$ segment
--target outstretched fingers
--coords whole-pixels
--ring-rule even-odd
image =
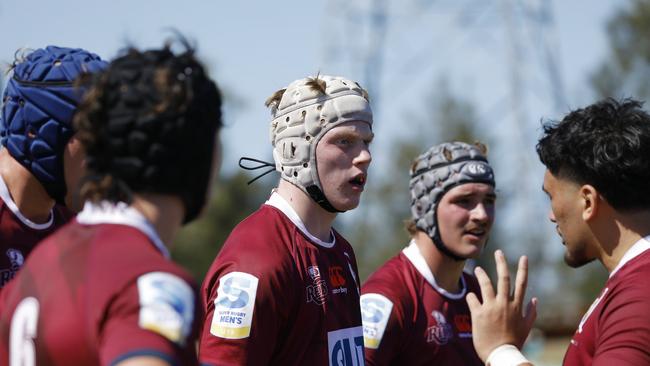
[[[495,298],[495,294],[490,280],[486,272],[480,267],[476,267],[474,271],[476,277],[479,284],[483,301],[484,302],[493,300]]]
[[[519,304],[523,304],[526,291],[528,275],[528,260],[526,256],[523,256],[519,259],[515,282],[514,295],[514,299],[515,303]]]
[[[497,299],[507,302],[510,298],[510,279],[509,272],[506,259],[504,253],[500,250],[496,250],[494,255],[496,264],[498,282],[497,283]]]

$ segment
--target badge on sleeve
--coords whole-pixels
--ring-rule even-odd
[[[389,318],[392,310],[393,304],[389,299],[382,295],[374,293],[369,293],[361,295],[360,300],[363,327],[364,341],[365,347],[371,349],[376,349],[378,348],[384,333]]]
[[[139,323],[140,327],[160,334],[173,342],[183,345],[191,331],[194,319],[195,297],[193,290],[185,281],[173,274],[164,272],[150,272],[139,277],[137,281],[140,302]]]
[[[258,278],[250,274],[242,272],[232,272],[221,277],[217,293],[217,297],[214,301],[215,308],[210,330],[211,334],[222,338],[231,339],[240,339],[248,337],[250,333],[258,283]]]

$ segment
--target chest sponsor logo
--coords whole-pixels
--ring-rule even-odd
[[[5,284],[15,277],[16,273],[22,266],[24,262],[24,257],[21,251],[16,249],[11,248],[6,251],[6,254],[9,260],[10,267],[5,269],[0,270],[0,287],[4,287]]]
[[[447,321],[445,317],[441,312],[435,310],[431,313],[433,320],[428,324],[433,324],[428,327],[426,332],[427,342],[434,342],[439,345],[446,345],[453,336],[453,331],[451,325]]]
[[[364,366],[363,331],[361,326],[348,328],[342,329],[334,331],[328,332],[329,366]]]
[[[384,333],[392,310],[393,304],[389,299],[382,295],[374,293],[367,294],[363,294],[360,299],[364,341],[365,347],[372,349],[377,349],[379,346]]]
[[[222,338],[231,339],[240,339],[248,337],[250,333],[258,283],[258,278],[250,274],[242,272],[232,272],[223,276],[220,280],[217,297],[214,301],[215,308],[210,330],[211,334]]]
[[[577,334],[582,333],[583,329],[583,327],[589,317],[608,292],[608,288],[606,287],[598,298],[596,298],[587,311],[582,317],[577,330]]]
[[[183,345],[191,331],[194,320],[195,302],[194,291],[185,281],[173,274],[164,272],[152,272],[140,276],[137,281],[140,307],[139,316],[139,327],[161,334],[173,342]]]
[[[332,294],[347,294],[348,288],[343,286],[347,285],[346,284],[346,280],[344,274],[344,269],[340,266],[333,266],[329,268],[329,275],[330,283],[332,287]]]
[[[307,303],[314,303],[320,305],[324,304],[326,300],[328,291],[326,283],[321,276],[320,270],[318,266],[309,266],[307,270],[311,282],[306,288],[307,299]]]
[[[464,314],[454,315],[454,324],[458,334],[459,338],[472,338],[472,332],[471,319],[470,315]]]

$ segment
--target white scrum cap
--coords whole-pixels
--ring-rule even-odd
[[[266,103],[271,107],[272,117],[270,128],[270,137],[273,147],[273,155],[277,171],[281,172],[281,177],[303,190],[328,211],[340,212],[332,206],[324,195],[316,167],[316,146],[326,132],[343,123],[354,121],[363,121],[372,126],[373,118],[367,93],[357,82],[340,77],[322,75],[297,80],[275,93]]]

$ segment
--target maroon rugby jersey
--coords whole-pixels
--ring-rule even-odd
[[[469,291],[481,296],[478,283],[473,276],[463,272],[461,279],[461,290],[457,293],[450,293],[436,285],[435,279],[415,243],[411,241],[410,245],[399,254],[391,259],[370,276],[362,288],[361,302],[365,347],[366,365],[479,365],[483,364],[473,348],[470,312],[464,298]]]
[[[284,199],[275,192],[266,204],[238,225],[232,232],[211,267],[202,285],[201,295],[206,317],[201,334],[199,357],[202,364],[225,365],[363,365],[363,342],[356,260],[351,246],[336,232],[332,230],[332,242],[323,242],[309,234],[297,215]]]
[[[568,366],[589,365],[599,366],[612,365],[650,365],[650,249],[650,242],[645,238],[636,243],[625,254],[609,278],[600,294],[583,317],[568,347],[563,364]]]
[[[48,222],[40,224],[34,223],[21,214],[11,196],[6,185],[0,175],[0,290],[13,278],[37,243],[53,232],[68,221],[74,215],[63,206],[57,205],[52,209]]]
[[[146,355],[159,357],[173,364],[197,365],[195,347],[201,315],[197,300],[198,294],[190,276],[169,260],[167,251],[153,228],[140,213],[124,204],[113,205],[105,202],[100,205],[87,204],[77,218],[38,245],[14,280],[6,287],[1,296],[0,333],[0,365],[6,365],[11,358],[11,364],[59,366],[111,365],[134,356]]]

